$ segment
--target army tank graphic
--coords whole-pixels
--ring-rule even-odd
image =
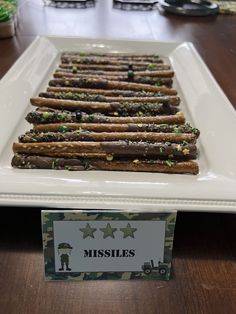
[[[143,271],[146,275],[150,275],[153,272],[159,272],[160,275],[165,275],[168,271],[168,265],[167,263],[163,263],[159,261],[157,266],[154,265],[154,261],[152,260],[149,262],[143,262],[145,263],[141,266]]]

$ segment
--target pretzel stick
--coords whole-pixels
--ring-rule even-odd
[[[122,75],[127,77],[127,73],[125,73],[121,71],[116,72],[112,71],[101,71],[97,70],[83,71],[76,70],[76,66],[70,70],[68,69],[63,70],[61,69],[57,69],[54,74],[54,77],[75,77],[81,75],[89,75],[112,76],[117,77],[122,76]],[[170,70],[160,70],[158,71],[140,71],[136,74],[135,70],[134,73],[139,77],[144,76],[144,77],[148,76],[149,77],[167,78],[171,78],[174,76],[174,72]]]
[[[93,62],[94,59],[96,63],[96,61],[98,60],[105,61],[105,60],[122,61],[137,62],[141,62],[160,63],[164,61],[158,56],[160,55],[132,55],[108,54],[110,55],[102,54],[104,55],[98,54],[86,54],[82,55],[76,54],[68,54],[64,53],[61,55],[61,59],[66,61],[67,63],[67,60],[81,60],[86,63]]]
[[[152,103],[122,103],[117,103],[93,102],[79,101],[59,99],[53,99],[47,98],[37,97],[35,98],[31,98],[31,104],[35,106],[42,107],[46,107],[59,109],[76,110],[82,110],[86,112],[103,112],[107,113],[111,112],[115,112],[116,115],[126,115],[130,112],[130,115],[137,113],[142,113],[142,115],[148,115],[153,114],[151,115],[166,114],[175,114],[179,111],[177,107],[168,104]]]
[[[100,53],[93,52],[75,51],[64,51],[63,53],[62,51],[61,57],[63,57],[68,55],[69,57],[72,56],[77,56],[81,57],[89,56],[106,57],[113,58],[111,57],[118,58],[116,57],[133,58],[131,57],[138,58],[142,58],[146,57],[159,58],[159,56],[157,53],[141,54],[133,53],[135,54],[127,53],[109,52],[103,52],[105,53],[99,52]]]
[[[105,79],[110,81],[114,81],[129,82],[145,84],[156,85],[160,86],[162,85],[170,87],[172,86],[173,80],[170,78],[165,78],[153,77],[145,76],[147,77],[135,75],[130,79],[128,75],[115,76],[103,75],[99,75],[95,74],[91,75],[83,74],[72,74],[61,72],[57,72],[52,75],[56,78],[80,79],[82,78],[97,79]]]
[[[183,134],[167,133],[145,132],[114,132],[110,133],[106,132],[90,132],[87,130],[78,130],[80,131],[68,132],[48,132],[38,133],[31,131],[32,132],[27,132],[19,137],[19,141],[24,143],[47,142],[51,142],[90,141],[115,141],[122,140],[135,141],[158,142],[166,142],[181,143],[186,140],[189,143],[196,143],[196,138],[194,134]]]
[[[144,117],[111,117],[100,115],[83,115],[81,119],[80,118],[80,122],[90,123],[92,122],[96,123],[119,124],[127,123],[150,124],[152,123],[157,124],[181,124],[185,123],[185,119],[182,113],[180,115],[166,116]],[[70,130],[75,130],[79,128],[80,128],[80,123],[60,123],[46,124],[47,123],[43,124],[35,125],[34,128],[36,130],[55,131],[60,130],[61,127],[66,128]],[[89,118],[92,116],[92,119]]]
[[[38,111],[32,111],[26,116],[26,120],[31,123],[36,124],[44,123],[48,125],[48,123],[55,122],[55,123],[51,125],[59,127],[64,126],[70,128],[71,125],[76,127],[75,129],[81,128],[100,132],[105,131],[109,131],[118,132],[122,131],[135,132],[139,131],[146,132],[158,132],[171,133],[173,132],[178,134],[183,133],[193,133],[197,138],[200,133],[198,129],[194,128],[189,124],[176,125],[170,124],[163,124],[165,123],[157,124],[151,123],[147,124],[143,123],[130,123],[122,124],[102,123],[91,123],[92,120],[95,122],[96,118],[105,117],[100,114],[88,115],[82,112],[80,117],[77,117],[78,112],[73,112],[56,110],[42,107],[43,108],[38,108]],[[77,122],[86,120],[90,121],[90,123],[78,123]],[[58,122],[62,122],[62,118],[66,122],[74,122],[76,123],[56,123]],[[174,117],[172,116],[161,116],[163,118]]]
[[[170,96],[148,97],[118,97],[120,96],[114,97],[109,97],[98,94],[82,93],[60,92],[55,92],[51,91],[53,92],[40,92],[39,97],[47,98],[62,99],[76,100],[89,101],[110,102],[131,103],[135,102],[150,103],[154,102],[157,103],[168,103],[172,105],[179,105],[181,99],[177,96]]]
[[[164,162],[158,161],[151,161],[135,163],[125,162],[119,161],[109,162],[101,161],[91,162],[90,169],[93,170],[102,170],[123,171],[127,171],[150,172],[167,173],[192,174],[198,174],[199,171],[197,163],[193,161],[175,162],[171,167]]]
[[[34,98],[30,99],[32,105],[40,107],[45,107],[58,109],[79,110],[85,110],[87,109],[99,111],[108,111],[115,110],[112,106],[112,105],[108,103],[98,102],[93,102],[77,101],[69,100],[53,99],[47,98],[38,97]]]
[[[111,81],[105,80],[84,78],[78,79],[70,79],[66,78],[68,79],[54,79],[49,81],[49,85],[59,87],[57,86],[68,87],[82,87],[100,89],[119,89],[124,90],[147,91],[160,92],[168,95],[175,95],[177,94],[176,90],[162,86],[156,86],[144,84],[125,82],[115,81]]]
[[[53,99],[45,98],[37,97],[39,98],[31,98],[30,100],[32,105],[34,106],[41,107],[45,107],[57,109],[76,110],[94,111],[101,112],[113,111],[115,110],[109,103],[95,102],[76,101],[70,100]]]
[[[77,93],[92,94],[97,94],[101,96],[102,95],[116,97],[125,97],[129,98],[136,97],[164,97],[175,97],[180,98],[177,96],[169,95],[165,95],[159,91],[155,92],[156,91],[147,91],[139,90],[141,91],[123,90],[115,89],[111,90],[97,89],[86,88],[70,87],[56,87],[50,86],[47,88],[47,92],[71,93],[73,94]]]
[[[85,160],[76,158],[66,158],[50,157],[30,155],[16,154],[12,160],[12,166],[14,167],[26,169],[43,169],[72,170],[76,171],[87,170],[98,170],[121,171],[134,171],[168,173],[189,174],[187,173],[196,175],[199,171],[198,166],[196,162],[191,160],[190,161],[170,162],[171,161],[149,160],[148,161],[142,160],[142,161],[135,159],[136,160],[112,161],[108,161],[89,159]]]
[[[73,57],[61,57],[61,62],[64,63],[73,63],[90,64],[113,65],[130,65],[131,61],[133,63],[131,64],[135,66],[138,65],[144,65],[148,66],[150,63],[155,64],[163,63],[163,60],[159,59],[156,59],[154,63],[152,60],[143,61],[143,60],[137,60],[122,59],[124,60],[111,58],[89,57],[75,57],[71,56]]]
[[[126,73],[129,69],[129,65],[105,65],[95,64],[97,65],[91,64],[85,64],[73,63],[63,64],[63,63],[59,65],[59,68],[63,69],[67,69],[86,70],[92,70],[99,71],[97,70],[110,71],[126,71]],[[144,65],[132,65],[132,67],[133,71],[138,72],[136,71],[157,70],[167,70],[171,68],[169,65],[159,64],[155,64],[155,65],[151,63],[152,64]]]
[[[63,153],[63,154],[68,153],[78,156],[82,153],[106,153],[111,154],[117,156],[125,156],[129,155],[137,157],[140,156],[159,156],[163,157],[174,156],[181,157],[187,159],[195,159],[197,154],[197,147],[193,144],[183,144],[167,143],[159,142],[155,143],[137,142],[116,141],[112,142],[54,142],[46,143],[48,142],[36,143],[13,143],[13,149],[14,153],[23,153],[43,155],[54,154],[58,156]]]
[[[97,132],[149,132],[168,133],[181,134],[185,133],[190,134],[194,134],[195,138],[198,138],[200,133],[198,129],[194,128],[187,124],[181,125],[176,125],[160,124],[162,125],[154,124],[141,124],[143,123],[137,124],[132,123],[124,124],[113,124],[109,123],[105,124],[101,123],[76,123],[60,124],[54,123],[56,124],[48,124],[35,126],[33,130],[40,132],[56,132],[60,131],[65,132],[73,130],[85,130]]]

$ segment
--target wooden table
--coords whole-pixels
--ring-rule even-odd
[[[185,213],[178,214],[173,255],[173,278],[168,282],[154,281],[150,282],[130,281],[83,282],[77,283],[55,282],[45,283],[43,275],[43,263],[41,239],[40,208],[5,208],[1,207],[0,278],[0,312],[5,314],[10,313],[58,313],[143,313],[169,313],[211,313],[236,313],[236,216],[231,214]],[[144,39],[184,41],[192,41],[232,104],[236,104],[236,91],[235,87],[236,75],[236,16],[219,16],[192,18],[163,14],[158,11],[144,12],[125,12],[112,8],[112,2],[108,0],[98,0],[96,7],[84,10],[66,10],[44,7],[39,0],[21,1],[20,2],[18,33],[13,39],[0,40],[0,77],[2,77],[37,35],[72,35],[90,37]]]

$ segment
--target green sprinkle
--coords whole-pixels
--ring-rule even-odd
[[[197,128],[193,128],[192,130],[194,134],[199,134],[199,130]]]
[[[150,64],[147,66],[147,70],[152,71],[157,69],[157,68],[154,64]]]
[[[128,79],[133,79],[134,77],[134,72],[131,70],[129,70],[128,73]]]
[[[174,129],[174,133],[178,134],[182,134],[183,132],[182,131],[178,129]]]
[[[168,167],[172,167],[174,164],[175,163],[170,160],[166,160],[165,163]]]
[[[78,67],[74,66],[72,68],[72,73],[75,74],[77,73],[77,68]]]
[[[154,94],[154,95],[158,97],[160,96],[164,96],[162,95],[164,94],[159,91]]]
[[[89,121],[92,122],[94,121],[94,116],[93,115],[89,115],[88,118]]]
[[[59,120],[64,120],[65,118],[65,114],[59,113],[57,116]]]
[[[59,129],[60,132],[64,133],[69,131],[70,129],[68,127],[64,126],[60,126]]]
[[[43,118],[46,119],[48,118],[49,114],[49,112],[43,112],[42,115]]]

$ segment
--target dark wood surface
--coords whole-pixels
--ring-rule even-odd
[[[203,313],[224,314],[236,312],[236,216],[231,214],[185,213],[178,214],[173,253],[173,267],[172,278],[169,282],[155,281],[150,282],[138,281],[93,281],[76,283],[58,282],[45,283],[43,275],[43,262],[41,238],[40,208],[1,208],[0,232],[1,236],[0,249],[0,313],[98,313],[145,313],[149,314],[156,313]],[[229,99],[236,108],[236,91],[235,87],[236,75],[236,16],[221,16],[198,18],[183,17],[164,14],[157,11],[147,12],[126,12],[113,9],[110,0],[99,0],[95,8],[84,10],[65,10],[43,7],[39,0],[20,1],[18,35],[11,39],[0,40],[0,77],[2,77],[37,35],[72,35],[90,37],[144,39],[184,41],[192,41],[196,48]]]

